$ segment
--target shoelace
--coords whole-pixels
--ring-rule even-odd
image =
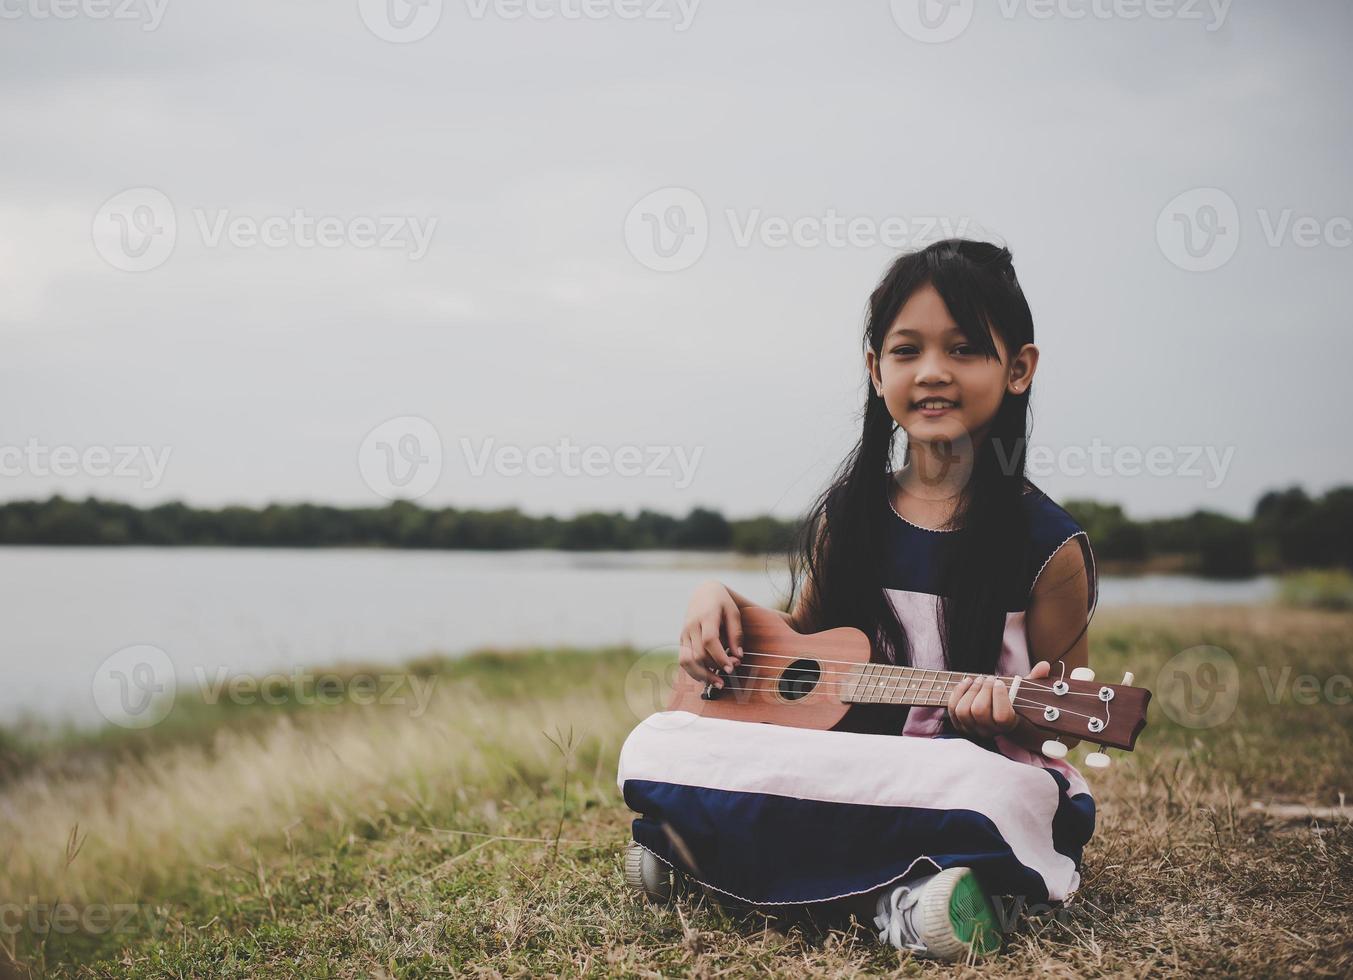
[[[920,896],[919,892],[906,885],[900,885],[888,897],[889,913],[887,917],[880,915],[875,917],[875,923],[880,929],[879,940],[890,944],[899,949],[906,948],[917,952],[926,951],[926,946],[920,941],[919,932],[913,920],[914,911],[918,904]],[[902,940],[905,934],[906,940],[905,947]]]

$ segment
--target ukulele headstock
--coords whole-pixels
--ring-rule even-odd
[[[1093,671],[1088,668],[1078,668],[1066,677],[1022,678],[1016,692],[1014,710],[1037,727],[1053,735],[1064,736],[1130,751],[1147,722],[1147,709],[1151,695],[1150,691],[1132,685],[1133,675],[1128,673],[1121,684],[1105,684],[1095,680]],[[1107,758],[1101,754],[1093,766],[1107,765]],[[1050,754],[1045,743],[1045,754]]]

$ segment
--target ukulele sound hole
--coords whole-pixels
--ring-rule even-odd
[[[797,659],[786,667],[778,682],[778,693],[784,700],[793,701],[803,698],[813,690],[819,682],[821,669],[817,662],[809,659]]]

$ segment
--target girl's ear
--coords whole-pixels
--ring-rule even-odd
[[[1011,362],[1011,374],[1007,384],[1007,390],[1013,394],[1022,394],[1026,392],[1032,382],[1038,364],[1039,352],[1038,348],[1032,344],[1025,344]]]
[[[871,349],[866,351],[866,365],[870,378],[871,387],[877,392],[881,389],[881,378],[877,372],[878,361],[874,351]]]

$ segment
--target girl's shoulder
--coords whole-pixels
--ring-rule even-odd
[[[1033,483],[1027,483],[1022,500],[1027,517],[1031,542],[1041,547],[1051,545],[1053,550],[1071,536],[1086,532],[1073,516]]]
[[[1072,515],[1031,482],[1027,487],[1022,500],[1028,520],[1029,545],[1026,578],[1028,585],[1026,595],[1031,593],[1040,575],[1054,554],[1070,540],[1078,540],[1094,595],[1094,561],[1088,534]]]

